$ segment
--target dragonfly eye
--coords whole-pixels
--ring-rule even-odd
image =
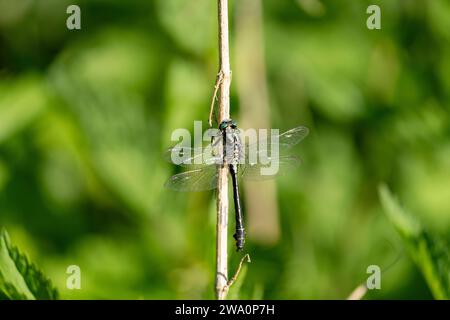
[[[227,125],[228,127],[229,121],[230,120],[224,120],[224,122],[223,120],[219,126],[219,129],[222,130],[226,129]]]
[[[235,120],[231,120],[231,127],[234,129],[238,128],[237,127],[237,122]]]

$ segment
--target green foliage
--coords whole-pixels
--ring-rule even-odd
[[[11,84],[6,84],[0,83],[0,143],[8,138],[21,129],[25,127],[41,113],[46,106],[46,102],[47,98],[45,89],[42,85],[41,80],[36,76],[27,76]]]
[[[58,288],[62,298],[96,299],[207,299],[214,297],[215,207],[214,193],[176,193],[163,189],[165,180],[179,169],[164,162],[162,152],[173,143],[170,136],[175,128],[193,129],[193,120],[203,120],[205,129],[218,66],[216,2],[209,0],[128,0],[100,0],[80,1],[82,30],[70,31],[65,28],[67,0],[0,1],[0,225],[5,225],[24,251],[33,255],[56,285],[66,283],[66,266],[76,264],[82,269],[82,290]],[[269,106],[266,125],[282,130],[301,125],[309,126],[312,134],[291,152],[302,157],[303,166],[276,180],[273,204],[266,206],[258,182],[244,185],[242,198],[249,236],[246,249],[254,262],[244,265],[241,275],[230,291],[230,297],[261,299],[343,299],[366,278],[367,265],[388,266],[397,255],[401,241],[382,214],[377,190],[379,181],[387,181],[420,222],[395,213],[390,218],[411,243],[416,268],[412,259],[400,259],[383,277],[382,290],[369,292],[368,298],[405,299],[432,298],[427,282],[437,298],[448,296],[445,258],[450,232],[450,163],[450,58],[449,0],[417,1],[377,0],[382,9],[382,31],[371,31],[366,28],[366,9],[370,1],[295,0],[230,1],[230,37],[233,78],[231,93],[231,116],[245,129],[254,125],[247,120],[247,106],[254,102],[259,114],[261,100]],[[32,287],[18,277],[17,267],[3,251],[2,257],[6,257],[8,297],[35,297]],[[230,274],[240,257],[233,250],[233,211],[230,205]],[[270,243],[264,237],[266,230],[281,236]],[[260,18],[256,6],[262,4]],[[260,218],[272,213],[272,219]],[[258,81],[248,75],[258,75]]]
[[[201,54],[208,49],[211,49],[216,37],[216,17],[215,12],[216,6],[214,2],[207,0],[198,0],[196,5],[194,6],[189,3],[182,0],[157,0],[156,3],[158,7],[158,15],[161,21],[169,33],[174,39],[178,45],[197,54]],[[189,33],[189,37],[185,36]]]
[[[431,234],[422,228],[419,222],[409,213],[403,209],[386,186],[382,185],[379,190],[382,204],[388,217],[401,236],[407,248],[410,255],[422,272],[433,294],[436,299],[450,299],[450,256],[449,245],[445,243],[444,239]]]
[[[39,299],[48,300],[57,299],[58,294],[51,282],[34,264],[30,262],[26,256],[19,251],[16,247],[12,245],[5,229],[0,230],[0,299],[29,300]]]

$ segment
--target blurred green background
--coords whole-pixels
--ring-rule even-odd
[[[170,134],[175,128],[193,129],[193,120],[207,120],[218,65],[216,0],[133,0],[0,0],[0,226],[6,227],[12,239],[53,280],[63,299],[213,299],[215,256],[215,193],[176,193],[162,188],[165,180],[178,170],[163,160],[163,151],[172,144]],[[262,126],[284,129],[306,124],[312,132],[293,152],[301,156],[304,164],[291,174],[264,185],[246,184],[243,204],[249,227],[246,251],[252,258],[229,297],[253,299],[344,299],[367,278],[366,268],[374,263],[383,269],[381,290],[370,290],[365,299],[402,299],[433,298],[428,284],[383,209],[378,192],[379,183],[386,183],[424,229],[448,242],[450,232],[450,3],[445,0],[386,0],[382,1],[326,0],[231,0],[232,115],[243,127]],[[382,6],[382,30],[368,30],[366,9],[371,3]],[[81,6],[81,30],[66,29],[66,9],[71,3]],[[79,265],[82,273],[82,290],[66,289],[67,266]],[[235,253],[232,239],[234,210],[230,210],[230,276],[242,255]]]

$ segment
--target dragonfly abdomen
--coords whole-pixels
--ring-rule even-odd
[[[235,208],[236,226],[236,231],[233,236],[236,241],[236,246],[238,251],[242,250],[244,246],[245,240],[245,231],[244,227],[243,216],[241,207],[240,202],[239,190],[237,178],[238,172],[238,168],[237,164],[233,164],[229,166],[230,168],[230,173],[232,178],[233,188],[233,192]]]

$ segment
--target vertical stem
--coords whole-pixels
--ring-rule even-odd
[[[218,7],[219,17],[219,60],[220,68],[219,72],[222,76],[222,80],[220,84],[219,91],[219,122],[225,119],[229,119],[230,115],[230,90],[231,78],[230,61],[229,48],[228,13],[228,0],[218,0],[219,8]]]
[[[226,297],[228,292],[228,288],[227,284],[228,280],[227,243],[228,221],[228,166],[222,165],[218,171],[217,202],[216,257],[216,298],[223,301]],[[228,9],[228,0],[218,0],[219,39],[219,77],[221,80],[219,83],[219,123],[225,119],[230,119],[230,93],[231,75],[229,53]]]

